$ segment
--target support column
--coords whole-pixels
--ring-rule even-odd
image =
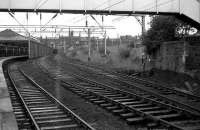
[[[97,50],[99,53],[99,46],[98,43],[99,45],[98,41],[98,37],[97,39]]]
[[[69,42],[71,46],[71,31],[69,27]]]
[[[66,53],[66,41],[64,39],[64,53]]]
[[[8,51],[7,47],[5,47],[6,55],[7,58],[8,54],[7,51],[8,53],[7,49]]]
[[[145,20],[145,16],[142,16],[142,35],[144,35],[146,31]]]
[[[105,30],[104,39],[105,37],[104,41],[105,49],[104,47],[105,51],[104,49],[105,53],[104,51],[106,57],[107,53],[107,41],[106,36],[106,32]]]
[[[29,38],[28,39],[28,57],[31,58],[31,48],[30,37],[30,33],[28,33]]]
[[[199,23],[200,21],[200,0],[198,0],[199,4]]]
[[[92,60],[91,59],[91,31],[89,27],[88,29],[88,61]]]
[[[179,0],[179,14],[182,14],[181,8],[181,4],[182,4],[181,0]]]

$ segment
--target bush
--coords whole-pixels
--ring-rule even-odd
[[[127,49],[124,48],[119,50],[119,55],[121,59],[128,59],[130,56],[130,50],[126,48]]]
[[[103,47],[99,47],[99,54],[104,57],[106,56],[105,53],[105,48]],[[110,50],[108,48],[106,52],[107,52],[107,56],[108,55],[110,54]]]
[[[81,50],[84,55],[88,55],[89,51],[88,48],[84,48]]]
[[[57,54],[58,52],[58,50],[57,49],[53,49],[53,54]]]
[[[72,51],[71,54],[72,57],[74,57],[78,54],[77,53],[76,51]]]
[[[99,47],[99,52],[101,55],[105,53],[105,51],[104,47]]]

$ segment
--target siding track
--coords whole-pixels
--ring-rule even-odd
[[[12,103],[16,117],[17,121],[19,124],[19,129],[23,129],[22,130],[26,129],[47,130],[66,130],[70,129],[75,130],[95,130],[91,126],[84,121],[69,109],[56,99],[49,93],[46,91],[21,70],[19,70],[17,65],[15,64],[11,64],[7,72],[11,82],[9,82],[13,84],[9,87],[9,91],[11,96]],[[27,126],[23,125],[20,124],[27,124]]]

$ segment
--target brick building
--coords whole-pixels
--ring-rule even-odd
[[[154,55],[153,60],[154,67],[160,69],[164,70],[168,70],[178,72],[185,72],[193,70],[199,70],[200,68],[200,38],[195,36],[193,37],[188,37],[183,41],[163,42],[165,43],[159,44],[157,51]]]

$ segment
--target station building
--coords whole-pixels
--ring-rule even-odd
[[[28,49],[27,38],[9,29],[7,29],[1,32],[0,33],[0,57],[6,56],[19,55],[28,55]]]
[[[54,50],[50,47],[46,45],[41,43],[36,39],[32,37],[26,37],[15,32],[9,29],[3,30],[5,31],[0,32],[0,57],[13,56],[26,55],[30,57],[28,58],[34,58],[43,56],[51,54],[53,51]]]

